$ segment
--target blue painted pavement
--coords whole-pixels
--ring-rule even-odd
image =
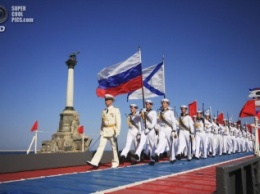
[[[216,156],[218,157],[197,160],[193,160],[189,162],[185,160],[181,160],[171,164],[168,162],[164,162],[156,163],[153,167],[147,164],[141,165],[135,165],[121,168],[100,170],[73,174],[49,177],[43,177],[34,179],[30,179],[12,182],[4,183],[0,183],[0,194],[40,194],[53,193],[58,194],[75,193],[79,194],[82,193],[86,194],[109,189],[130,184],[141,181],[157,178],[163,176],[169,175],[215,164],[223,162],[248,156],[254,154],[251,152],[249,153],[238,153],[230,155]]]

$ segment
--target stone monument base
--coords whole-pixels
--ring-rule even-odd
[[[42,147],[40,153],[47,153],[68,152],[81,152],[82,150],[82,141],[84,141],[83,144],[83,151],[88,151],[89,147],[91,143],[92,139],[87,136],[82,137],[83,135],[84,134],[80,134],[78,130],[79,126],[79,117],[78,113],[74,110],[65,108],[65,110],[60,114],[59,131],[52,135],[52,140],[48,141],[43,141],[42,143]]]

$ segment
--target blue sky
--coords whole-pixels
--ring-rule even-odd
[[[65,107],[66,101],[67,68],[65,62],[71,52],[80,51],[74,73],[75,79],[74,92],[74,107],[80,116],[80,122],[85,128],[86,134],[92,137],[94,142],[99,136],[99,132],[101,112],[104,107],[104,99],[96,97],[97,74],[100,70],[124,60],[136,52],[140,45],[142,52],[142,64],[143,68],[159,63],[165,55],[165,65],[166,97],[170,99],[172,107],[176,106],[179,114],[179,106],[197,100],[200,109],[203,102],[206,108],[211,106],[214,114],[222,111],[237,120],[239,112],[248,98],[248,89],[252,87],[259,87],[260,57],[260,1],[188,0],[184,1],[170,0],[157,1],[153,0],[133,0],[129,1],[109,0],[92,1],[88,0],[24,1],[3,0],[0,4],[6,7],[9,13],[9,19],[1,25],[5,26],[5,32],[0,33],[0,62],[1,66],[0,77],[1,88],[0,103],[1,112],[0,150],[27,149],[33,136],[30,129],[35,121],[39,120],[39,130],[46,132],[39,134],[38,149],[42,140],[50,140],[52,134],[57,131],[59,123],[59,115]],[[114,105],[120,108],[123,122],[119,142],[119,149],[123,148],[127,132],[127,128],[124,114],[129,112],[129,103],[135,103],[142,107],[142,100],[126,101],[126,95],[119,95]],[[12,5],[25,5],[27,9],[23,17],[34,18],[34,23],[11,23],[11,9]],[[155,102],[154,109],[158,109],[161,97],[151,99]],[[253,122],[253,117],[241,121]]]

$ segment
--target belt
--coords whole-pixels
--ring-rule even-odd
[[[112,124],[108,125],[104,125],[104,127],[115,127],[117,125],[115,124]]]

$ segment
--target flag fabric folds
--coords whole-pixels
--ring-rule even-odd
[[[240,119],[241,118],[245,117],[254,116],[256,115],[255,100],[248,100],[241,110],[239,114]]]
[[[189,107],[189,114],[191,117],[197,114],[197,101],[195,101],[193,102],[188,105]]]
[[[83,134],[84,132],[84,126],[81,126],[78,128],[78,132],[79,134]]]
[[[149,67],[142,70],[143,80],[144,98],[150,98],[160,96],[165,96],[165,87],[164,68],[164,64],[162,61],[161,63]],[[142,93],[142,88],[139,89],[129,93],[127,99],[128,100],[138,99],[142,99],[143,98]]]
[[[217,120],[220,124],[224,124],[224,113],[220,113],[217,117]]]
[[[35,122],[32,127],[31,130],[31,132],[36,131],[38,128],[38,121],[35,121]]]
[[[98,82],[99,84],[96,90],[96,93],[98,97],[104,97],[106,93],[107,94],[112,94],[110,95],[116,96],[120,94],[128,93],[138,89],[142,87],[142,76],[141,59],[140,52],[138,52],[133,55],[124,61],[109,67],[103,69],[97,74],[98,78]]]

